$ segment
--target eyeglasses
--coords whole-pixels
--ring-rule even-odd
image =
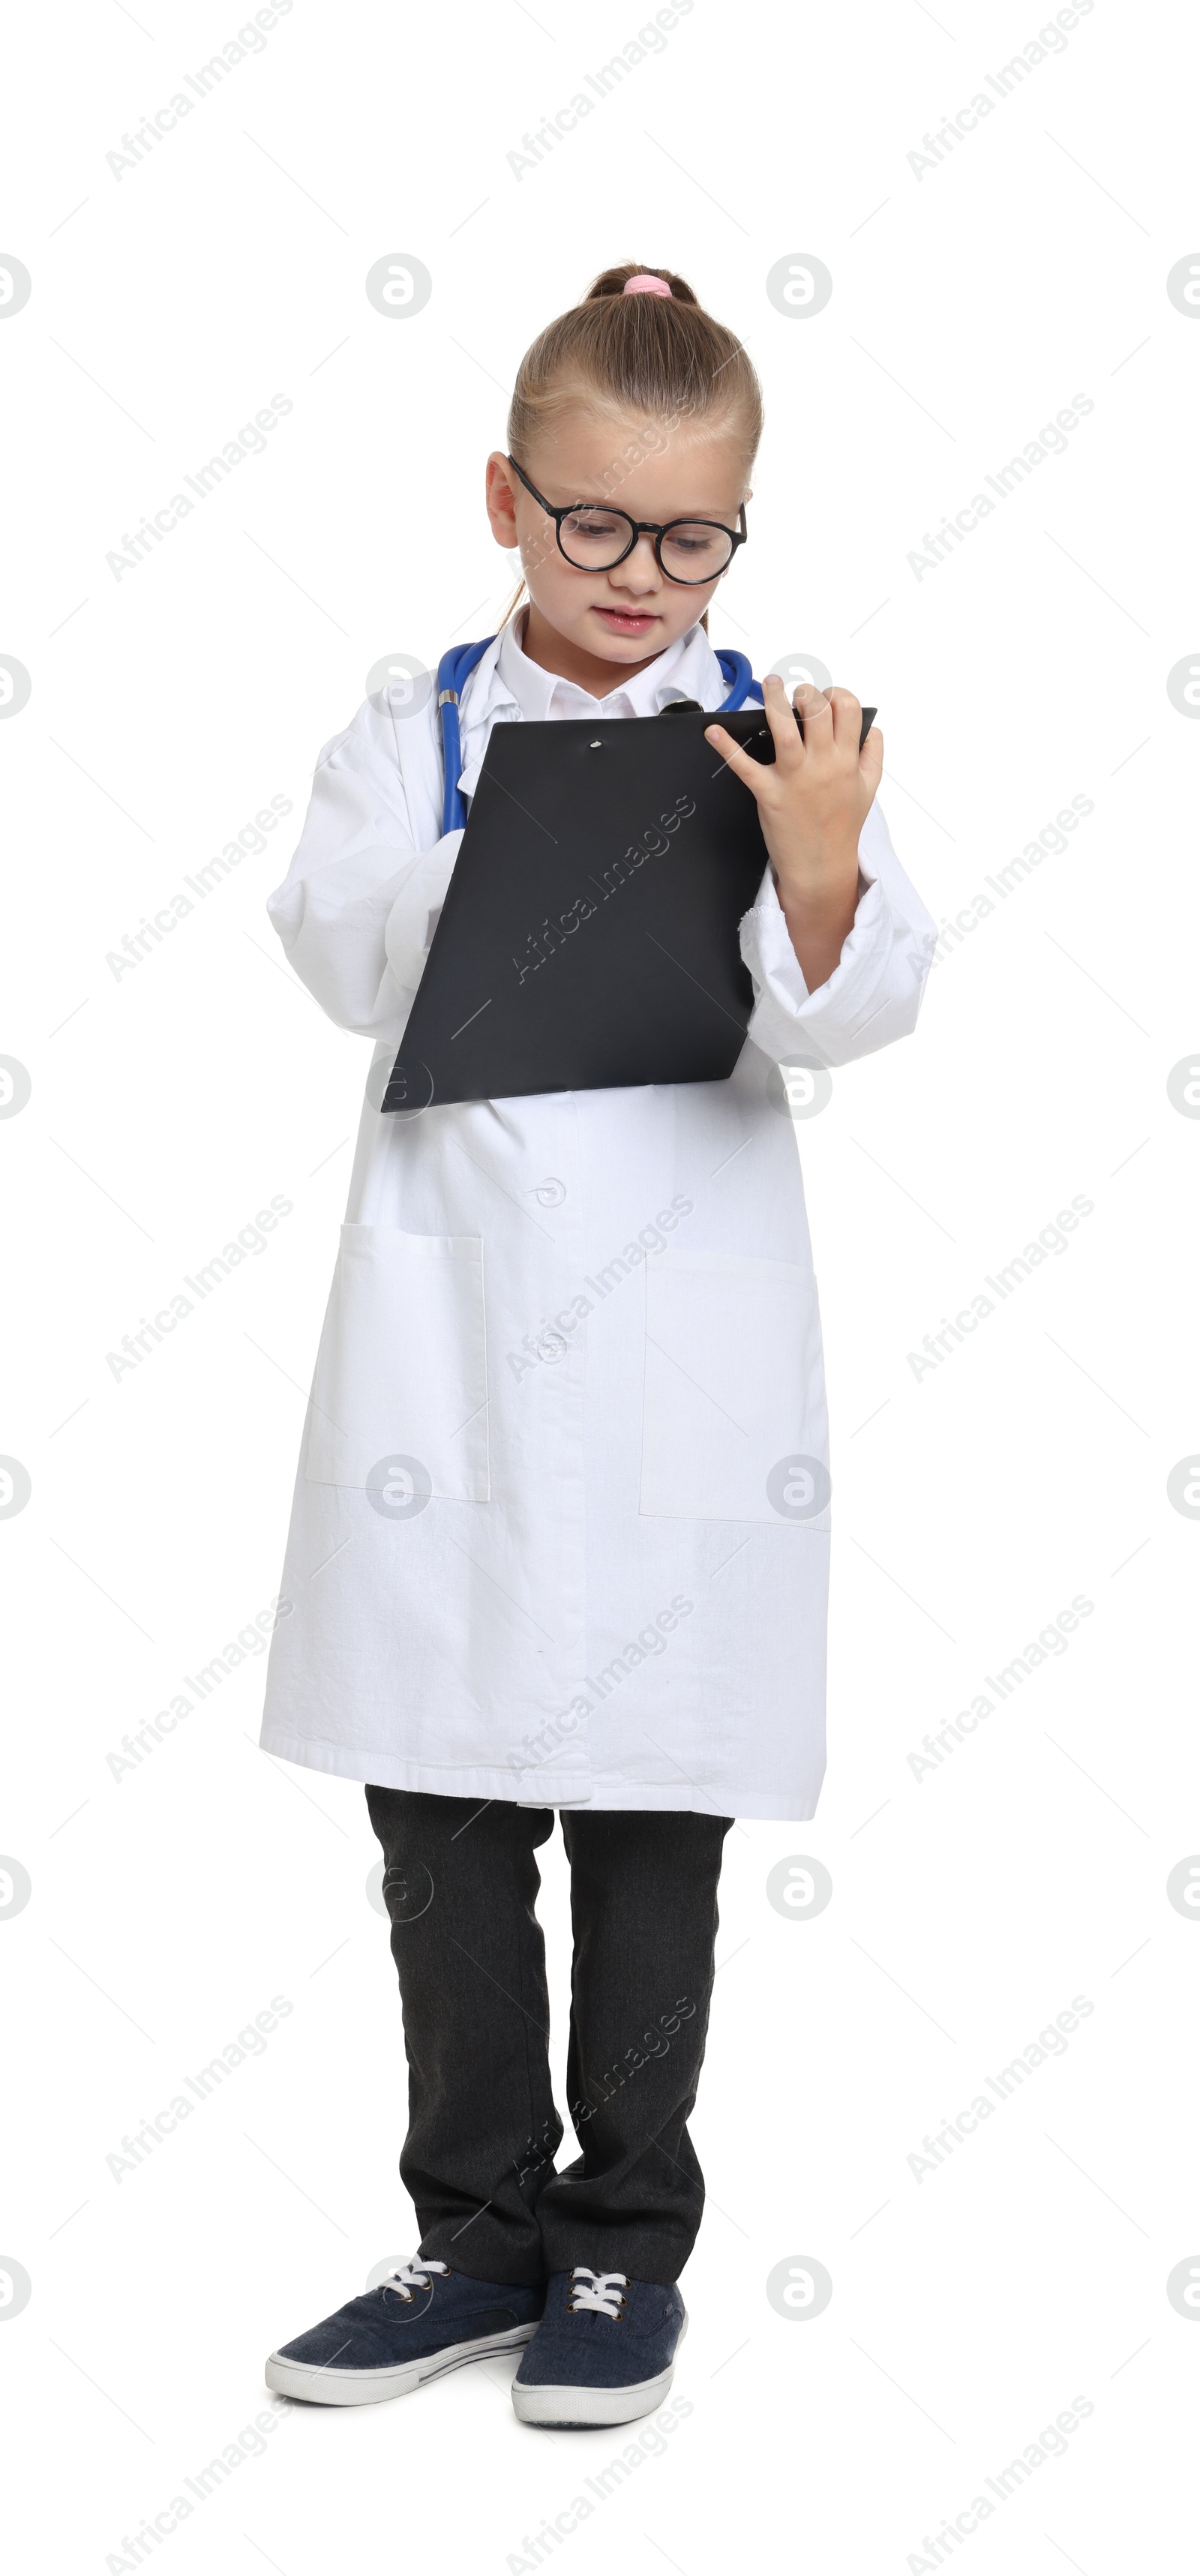
[[[632,554],[642,533],[652,535],[658,567],[670,581],[691,587],[709,583],[726,570],[737,548],[748,539],[744,504],[739,507],[739,527],[736,531],[707,519],[678,519],[662,525],[636,521],[628,513],[605,505],[579,502],[556,509],[537,491],[514,458],[507,458],[525,488],[554,522],[559,551],[574,568],[592,571],[612,569]]]

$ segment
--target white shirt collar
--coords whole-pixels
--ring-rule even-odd
[[[729,691],[716,655],[702,627],[695,623],[642,671],[599,700],[575,684],[534,664],[523,652],[524,612],[508,623],[466,683],[459,713],[463,763],[459,784],[463,795],[474,793],[493,721],[605,718],[658,714],[672,697],[693,697],[709,711],[720,707]]]

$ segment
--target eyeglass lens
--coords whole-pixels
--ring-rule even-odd
[[[577,508],[562,520],[560,542],[567,559],[577,568],[595,570],[613,567],[629,549],[633,523],[622,513],[595,506]],[[680,521],[671,526],[661,541],[662,567],[671,578],[698,584],[712,578],[725,568],[734,548],[724,529],[702,521]]]

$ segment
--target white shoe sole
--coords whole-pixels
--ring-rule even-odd
[[[674,2378],[674,2358],[667,2370],[652,2380],[620,2387],[598,2388],[583,2386],[522,2385],[515,2379],[511,2391],[515,2413],[522,2422],[557,2430],[620,2425],[654,2412],[667,2396]],[[680,2344],[687,2332],[688,2320],[685,2312],[679,2336]]]
[[[532,2338],[537,2321],[499,2333],[448,2347],[412,2362],[361,2370],[303,2364],[274,2352],[265,2365],[265,2383],[276,2393],[307,2402],[350,2406],[380,2402],[411,2393],[421,2385],[475,2361],[517,2352]]]

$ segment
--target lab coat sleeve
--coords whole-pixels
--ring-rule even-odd
[[[318,760],[304,828],[287,877],[268,899],[268,913],[293,968],[332,1020],[358,1034],[399,1044],[462,838],[461,830],[442,837],[424,851],[415,845],[390,713],[379,699],[367,700],[349,727],[324,746]]]
[[[880,1048],[914,1029],[938,933],[934,922],[900,865],[877,802],[866,817],[859,844],[860,890],[855,916],[838,964],[828,981],[810,994],[792,944],[769,867],[754,906],[741,920],[740,951],[753,980],[755,1001],[746,1036],[776,1062],[807,1053],[833,1067]]]

